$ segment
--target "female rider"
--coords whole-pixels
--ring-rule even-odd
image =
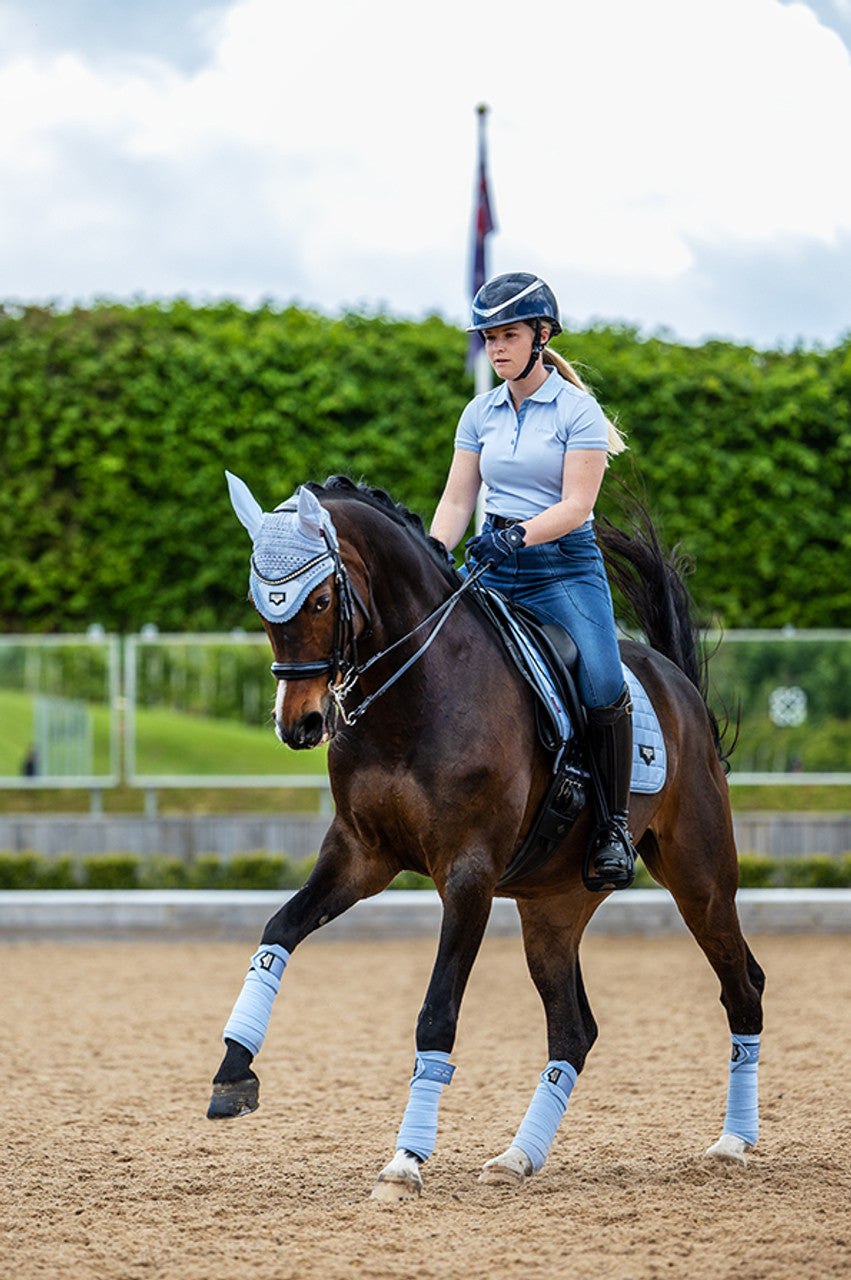
[[[561,330],[557,300],[545,282],[526,272],[496,276],[480,289],[473,303],[470,332],[479,332],[501,385],[471,401],[461,415],[455,438],[455,453],[430,532],[450,550],[460,543],[475,509],[481,483],[486,485],[485,520],[481,534],[469,540],[466,548],[474,562],[487,567],[481,583],[531,610],[541,621],[558,623],[570,633],[579,651],[578,684],[588,715],[588,740],[601,776],[609,816],[595,834],[591,868],[594,888],[627,888],[635,873],[634,851],[627,824],[632,758],[631,698],[623,677],[609,586],[593,527],[593,511],[610,453],[622,452],[626,444],[567,362],[545,347]]]

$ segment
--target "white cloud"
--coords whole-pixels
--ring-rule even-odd
[[[10,53],[0,64],[0,178],[5,196],[0,222],[5,294],[29,297],[181,292],[292,296],[327,307],[383,301],[401,311],[461,314],[474,158],[474,103],[490,102],[491,173],[500,232],[493,240],[495,269],[524,266],[552,272],[555,281],[599,278],[601,296],[615,300],[655,281],[667,307],[697,268],[701,245],[716,256],[729,244],[737,256],[788,241],[847,247],[851,221],[845,135],[851,112],[851,59],[841,42],[806,6],[770,0],[578,0],[531,13],[503,0],[484,8],[465,0],[411,9],[395,0],[328,0],[319,8],[278,0],[243,0],[218,17],[205,65],[186,72],[152,56],[104,64],[77,53]],[[649,306],[644,323],[664,321]]]

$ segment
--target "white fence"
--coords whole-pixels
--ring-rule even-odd
[[[48,636],[11,635],[0,638],[0,789],[59,787],[102,789],[118,785],[121,775],[120,709],[121,705],[121,641],[117,636],[86,635]]]
[[[281,787],[328,790],[327,773],[297,773],[290,770],[294,757],[278,744],[271,730],[270,715],[274,686],[269,672],[270,654],[266,634],[229,633],[178,633],[133,635],[124,640],[124,776],[127,784],[150,792],[175,787],[236,788]],[[195,716],[234,722],[265,731],[250,759],[242,768],[238,759],[227,773],[213,771],[208,767],[192,769],[187,764],[175,771],[152,770],[148,762],[152,756],[139,715],[140,706],[146,711],[160,710],[173,716]],[[201,740],[192,758],[206,764]],[[261,771],[250,762],[266,758],[269,770]],[[210,730],[210,723],[199,727],[199,739]],[[219,753],[210,749],[209,760],[219,759]]]
[[[73,787],[100,791],[123,782],[154,795],[159,788],[306,788],[326,794],[328,782],[320,753],[293,754],[276,742],[269,721],[275,686],[269,673],[270,650],[264,634],[159,634],[151,629],[134,636],[0,636],[0,788]],[[714,701],[726,705],[734,722],[740,704],[741,728],[731,785],[851,785],[851,631],[735,631],[708,641],[719,644],[710,664]]]

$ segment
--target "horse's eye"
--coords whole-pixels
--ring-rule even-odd
[[[313,604],[312,611],[315,613],[320,613],[325,611],[329,608],[331,601],[329,595],[325,594],[319,596]]]

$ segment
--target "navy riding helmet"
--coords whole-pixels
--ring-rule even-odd
[[[519,379],[528,375],[545,345],[541,340],[542,321],[546,320],[550,327],[550,338],[561,332],[558,303],[553,292],[547,284],[537,276],[524,272],[514,272],[496,276],[481,287],[473,301],[470,327],[467,332],[483,332],[489,329],[519,321],[531,323],[534,329],[534,339],[530,360]]]

